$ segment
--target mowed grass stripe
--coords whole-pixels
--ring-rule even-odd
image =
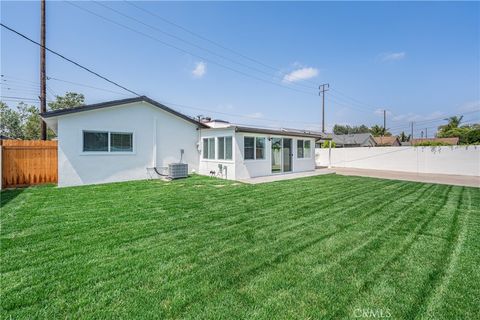
[[[294,259],[296,255],[302,254],[311,246],[319,245],[320,242],[334,236],[337,237],[342,237],[342,234],[352,225],[357,224],[363,221],[364,216],[356,216],[355,221],[344,225],[338,230],[324,234],[320,234],[320,236],[311,240],[307,243],[295,243],[290,245],[287,251],[284,250],[281,255],[274,256],[270,260],[257,262],[256,255],[251,252],[245,252],[244,256],[240,257],[241,265],[235,267],[238,271],[232,270],[231,274],[235,275],[230,281],[224,285],[224,289],[234,290],[238,287],[244,287],[253,278],[262,273],[263,269],[270,267],[273,269],[281,268],[283,264],[288,263],[289,259]],[[385,205],[370,207],[368,213],[377,212]],[[398,190],[392,191],[398,195],[404,194]],[[217,295],[221,295],[225,293],[217,291]],[[412,194],[413,192],[410,187],[408,194]],[[252,256],[252,261],[248,260],[248,256]],[[196,299],[205,299],[205,297],[196,297]],[[278,252],[275,248],[270,251]],[[211,272],[210,275],[215,275],[215,272]],[[242,265],[246,265],[246,267],[242,269]],[[280,244],[279,247],[286,245],[284,244]],[[324,229],[328,230],[330,228],[326,227]],[[210,300],[213,295],[209,295]],[[365,206],[369,207],[368,202]],[[204,275],[208,277],[208,274]],[[258,302],[258,299],[254,299]]]
[[[313,257],[308,269],[300,275],[300,278],[295,278],[292,285],[300,283],[307,287],[312,283],[318,283],[318,287],[320,288],[325,285],[325,275],[330,274],[332,268],[341,270],[345,269],[344,264],[351,264],[352,256],[360,254],[361,249],[368,250],[367,245],[373,243],[367,236],[367,240],[350,250],[346,247],[341,247],[336,251],[330,254],[321,256],[321,258],[316,258],[315,250],[303,253],[300,253],[304,256],[298,257],[298,263],[308,264],[305,260],[309,261],[310,257]],[[423,192],[418,192],[414,198],[414,200],[421,198],[425,192],[430,191],[429,197],[430,196],[434,195],[437,187],[431,186],[425,186]],[[404,204],[403,201],[398,201],[396,205],[392,203],[392,209],[402,210],[409,206],[409,209],[412,208],[410,201]],[[347,235],[347,239],[350,240],[354,244],[359,240],[365,239],[366,238],[362,235],[360,239],[356,238],[355,239]],[[342,238],[345,238],[341,232],[335,236],[339,239],[337,242],[343,242]],[[398,218],[397,220],[386,228],[381,230],[384,232],[400,221]],[[281,270],[282,265],[278,274],[282,275],[295,270]],[[320,247],[315,249],[324,251],[327,250]],[[284,282],[283,277],[278,277],[279,281]],[[381,216],[383,212],[379,211],[377,216]],[[303,276],[308,274],[308,278]],[[404,215],[408,210],[406,208]],[[264,296],[268,298],[268,294]],[[310,313],[309,317],[313,317]],[[330,293],[335,295],[337,293]],[[321,316],[317,314],[314,316]],[[288,266],[284,267],[288,269]]]
[[[391,308],[392,314],[438,318],[438,311],[452,315],[473,314],[478,310],[474,298],[479,286],[473,283],[466,289],[460,284],[465,273],[475,277],[472,261],[476,261],[475,253],[478,246],[478,193],[467,189],[460,201],[461,188],[396,181],[330,175],[259,185],[249,185],[198,176],[175,182],[143,181],[64,189],[34,188],[19,192],[2,192],[2,289],[1,314],[13,318],[110,318],[114,317],[129,318],[318,318],[351,317],[352,306],[372,307],[372,301]],[[414,300],[424,290],[425,300],[416,304]],[[434,281],[425,282],[429,275],[436,273]],[[400,284],[406,279],[411,281],[401,288]],[[465,302],[458,305],[459,295]]]
[[[67,230],[63,230],[62,236],[66,237],[78,234],[79,233],[85,231],[94,233],[84,238],[87,242],[83,243],[85,246],[98,241],[99,231],[92,231],[90,224],[88,224],[81,228],[74,229],[69,233],[65,232],[77,226],[69,224]],[[56,254],[61,254],[63,253],[56,248],[52,248],[47,241],[44,245],[44,241],[56,240],[59,235],[55,235],[48,238],[35,238],[35,251],[44,253],[47,259],[52,260],[55,256],[51,256],[49,251],[55,251]],[[119,242],[113,237],[104,240],[104,246],[109,246],[109,242],[120,245],[125,242],[133,243],[137,240],[143,239],[152,235],[152,233],[146,235],[142,233],[135,236],[128,237],[125,241]],[[101,233],[108,232],[112,232],[118,226],[114,224],[112,220],[108,220],[113,225],[108,230],[102,229]],[[173,229],[162,231],[166,233],[173,231],[178,231],[180,228],[176,226]],[[101,222],[101,218],[90,221],[93,223],[97,223]],[[70,246],[65,246],[65,251],[71,251]],[[183,218],[183,216],[174,215],[174,217],[178,219]],[[129,224],[125,224],[121,227],[129,228]],[[277,209],[276,208],[268,214],[274,213]],[[138,223],[138,221],[133,220],[132,223]],[[147,223],[150,221],[140,221],[143,223]],[[233,211],[231,216],[236,216]],[[342,201],[342,197],[336,202]],[[159,233],[156,230],[153,234]],[[14,256],[11,258],[15,259],[18,258]],[[236,210],[241,212],[241,207],[239,206],[240,210]],[[65,256],[61,256],[60,258],[65,258]],[[331,197],[335,197],[333,193]],[[43,261],[39,261],[39,263],[43,263]],[[199,221],[202,222],[209,222],[207,221]],[[31,264],[26,266],[32,266]]]

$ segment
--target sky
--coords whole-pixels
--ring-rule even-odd
[[[383,110],[387,110],[387,127],[393,132],[410,131],[410,122],[414,122],[415,136],[426,128],[431,132],[450,115],[463,115],[466,123],[480,121],[480,2],[138,2],[51,2],[47,3],[47,47],[54,50],[137,93],[148,96],[190,116],[204,115],[237,123],[269,127],[279,127],[321,130],[322,100],[317,86],[327,82],[331,87],[325,94],[326,130],[330,131],[334,124],[365,125],[383,125]],[[39,47],[2,28],[1,33],[1,48],[2,100],[15,107],[19,97],[32,104],[37,103],[39,76]],[[83,93],[88,104],[134,96],[47,52],[48,100],[69,91]],[[1,23],[39,41],[40,2],[1,1]]]

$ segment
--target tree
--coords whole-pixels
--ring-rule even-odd
[[[437,137],[441,138],[452,137],[459,137],[459,144],[475,144],[480,143],[480,124],[476,124],[468,125],[464,125],[459,127],[448,129],[450,130],[441,129],[437,135]]]
[[[8,105],[3,102],[0,102],[0,134],[16,139],[23,139],[22,120],[19,113],[12,109],[8,107]]]
[[[453,129],[458,128],[463,119],[463,115],[459,117],[458,116],[454,116],[444,119],[445,120],[449,122],[445,125],[439,126],[439,131],[447,131]]]
[[[68,92],[63,96],[55,96],[56,100],[48,104],[49,109],[51,110],[70,109],[84,104],[85,98],[83,94],[72,92]]]
[[[366,133],[370,132],[368,127],[364,125],[356,126],[343,125],[335,124],[333,130],[334,134],[338,135],[347,134]]]
[[[403,130],[400,134],[399,136],[398,134],[398,139],[402,142],[410,141],[411,137],[410,135],[407,136]]]
[[[41,137],[40,131],[41,129],[41,119],[37,107],[32,105],[28,105],[22,102],[17,106],[20,117],[22,121],[22,125],[23,139],[28,140],[39,140]]]
[[[36,106],[28,105],[23,102],[18,103],[16,110],[10,107],[6,104],[0,101],[0,134],[16,139],[35,140],[40,139],[41,119],[39,112]],[[69,109],[84,104],[84,95],[72,92],[68,92],[63,96],[56,96],[56,100],[48,104],[51,110]],[[47,131],[47,138],[52,139],[56,134],[49,128]]]
[[[336,148],[336,143],[334,141],[328,140],[326,141],[324,141],[321,147],[322,148]]]
[[[375,125],[370,128],[370,132],[374,137],[383,136],[391,136],[392,134],[387,130],[386,130],[382,127],[378,125]]]

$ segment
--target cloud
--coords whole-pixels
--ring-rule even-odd
[[[205,62],[204,62],[201,61],[196,63],[195,67],[192,71],[192,73],[193,77],[197,78],[201,78],[205,75],[207,70],[207,66]]]
[[[476,101],[471,101],[466,103],[462,105],[458,108],[457,107],[458,111],[463,112],[479,111],[480,113],[480,100]]]
[[[312,78],[317,76],[319,73],[318,69],[310,67],[302,67],[304,68],[297,69],[289,73],[284,76],[282,81],[288,83],[304,80]]]
[[[251,118],[260,119],[258,118],[263,118],[264,114],[263,116],[263,113],[259,112],[254,112],[256,113],[253,113],[246,115],[247,117]]]
[[[404,59],[406,57],[406,53],[404,52],[390,52],[388,53],[383,53],[379,55],[380,60],[384,62],[391,61],[396,61]]]

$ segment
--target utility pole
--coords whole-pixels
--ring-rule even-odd
[[[411,142],[413,140],[414,130],[414,123],[412,120],[411,125],[411,137],[410,135]]]
[[[382,135],[383,137],[386,133],[386,110],[383,110],[383,119],[384,117],[383,126],[383,135]]]
[[[46,54],[45,50],[46,42],[46,27],[45,16],[46,16],[45,12],[46,0],[41,0],[41,39],[40,44],[41,42],[40,53],[40,113],[46,112],[46,69],[45,65],[46,61]],[[47,137],[47,132],[46,123],[41,119],[41,139],[46,141]]]
[[[428,138],[428,132],[426,127],[425,130],[425,138]]]
[[[325,92],[328,91],[329,87],[329,84],[327,83],[319,86],[319,95],[322,95],[322,133],[325,133]]]

